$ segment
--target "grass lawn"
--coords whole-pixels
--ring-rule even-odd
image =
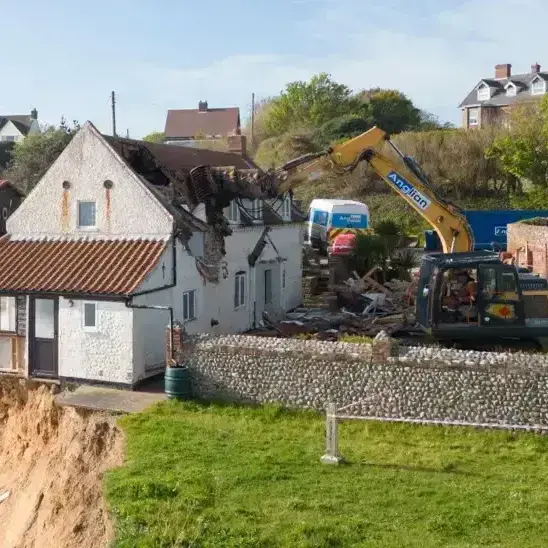
[[[169,402],[144,413],[123,418],[121,422],[127,436],[127,462],[123,468],[109,472],[106,482],[109,502],[117,523],[117,547],[328,547],[447,547],[482,546],[543,547],[548,545],[548,438],[535,435],[362,422],[343,423],[339,429],[341,452],[350,464],[337,467],[320,464],[324,441],[324,424],[321,416],[303,412],[286,412],[273,408],[255,409]]]

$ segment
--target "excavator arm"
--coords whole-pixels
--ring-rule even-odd
[[[474,245],[473,234],[464,214],[456,205],[441,197],[429,183],[426,176],[412,158],[402,154],[390,140],[388,135],[377,126],[360,135],[322,152],[303,156],[289,162],[276,170],[289,188],[294,188],[298,185],[318,178],[328,165],[335,173],[344,174],[353,171],[362,161],[366,161],[387,184],[431,225],[440,238],[444,253],[463,252],[471,251]],[[388,156],[384,151],[390,146],[392,153]]]

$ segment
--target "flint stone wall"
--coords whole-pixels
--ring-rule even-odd
[[[179,359],[189,366],[193,393],[197,398],[246,403],[277,402],[285,406],[323,410],[332,401],[344,414],[403,419],[458,421],[529,426],[548,426],[548,356],[543,354],[495,353],[433,348],[394,347],[385,340],[376,341],[374,345],[266,338],[238,335],[202,335],[186,341]]]

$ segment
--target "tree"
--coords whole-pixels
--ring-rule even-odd
[[[279,136],[290,131],[298,131],[315,129],[332,119],[347,114],[358,114],[367,109],[352,94],[351,90],[346,86],[333,81],[328,73],[322,73],[313,77],[310,82],[296,81],[288,84],[279,96],[270,100],[264,114],[263,121],[265,137]]]
[[[514,108],[509,117],[508,130],[498,137],[493,144],[487,151],[487,157],[497,160],[500,164],[503,170],[522,181],[529,181],[534,185],[544,187],[548,185],[548,96],[544,96],[538,105],[529,104]]]
[[[378,126],[388,133],[393,134],[418,129],[421,123],[421,116],[420,111],[405,94],[397,90],[387,89],[375,88],[370,90],[365,90],[357,94],[357,98],[367,107],[370,116],[374,124]]]
[[[0,144],[0,174],[2,174],[7,168],[11,160],[13,148],[14,148],[16,143],[12,142],[2,141]]]
[[[453,129],[454,125],[449,122],[441,122],[439,118],[435,115],[431,113],[424,110],[420,110],[419,114],[420,120],[418,129],[422,131],[429,131],[447,129]]]
[[[153,143],[163,143],[165,140],[165,133],[163,132],[152,132],[145,136],[144,136],[142,140],[145,141]]]
[[[30,192],[69,143],[76,132],[81,128],[76,120],[71,128],[63,118],[59,127],[51,126],[44,127],[39,134],[27,136],[23,141],[16,144],[13,150],[11,162],[5,176],[17,186],[26,194]]]
[[[318,151],[318,148],[308,135],[294,134],[290,133],[279,137],[272,137],[263,141],[259,147],[254,157],[255,162],[262,168],[267,169],[278,167],[288,161],[304,154]]]
[[[325,123],[313,133],[313,141],[321,148],[325,148],[334,143],[357,136],[371,128],[372,124],[370,117],[364,115],[362,116],[351,114],[334,118]]]

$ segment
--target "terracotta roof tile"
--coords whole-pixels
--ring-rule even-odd
[[[215,135],[227,136],[236,130],[240,128],[240,116],[238,107],[231,107],[227,108],[209,108],[205,111],[194,109],[168,110],[164,133],[165,131],[166,138],[192,138],[201,133],[206,135],[217,136]]]
[[[134,291],[156,264],[166,246],[166,242],[162,240],[91,240],[82,238],[74,240],[13,240],[7,235],[0,239],[0,290],[5,291],[129,295]]]

